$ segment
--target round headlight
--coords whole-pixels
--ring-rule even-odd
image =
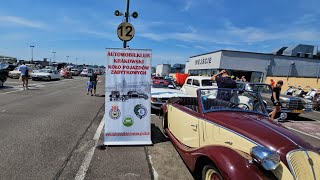
[[[254,160],[260,164],[264,169],[269,170],[275,170],[278,166],[280,163],[280,157],[276,152],[271,150],[264,147],[258,146],[256,146],[251,149],[251,154]]]

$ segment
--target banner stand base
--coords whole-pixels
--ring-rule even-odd
[[[152,141],[128,141],[124,142],[104,142],[103,145],[106,146],[124,146],[131,145],[129,146],[136,145],[153,145]]]

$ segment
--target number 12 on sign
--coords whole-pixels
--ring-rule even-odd
[[[117,29],[117,34],[120,40],[125,41],[129,41],[133,38],[135,33],[135,29],[134,29],[133,25],[127,22],[124,22],[120,24]]]

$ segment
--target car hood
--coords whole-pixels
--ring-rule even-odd
[[[300,98],[292,96],[281,94],[280,95],[280,101],[285,102],[287,102],[291,100],[291,101],[294,100],[299,100]],[[266,98],[271,99],[271,97],[272,93],[260,93],[263,98]]]
[[[180,97],[191,97],[180,90],[176,89],[160,88],[151,88],[151,96],[154,98],[163,98]]]
[[[301,147],[308,149],[315,150],[310,144],[305,142],[299,137],[289,130],[280,124],[273,121],[264,116],[256,114],[249,113],[243,112],[214,112],[205,114],[206,119],[210,121],[218,124],[239,134],[263,146],[276,151],[280,154],[283,159],[281,160],[285,160],[285,157],[288,152],[294,149],[297,149]]]
[[[22,73],[20,71],[9,71],[9,73],[13,74]]]
[[[37,73],[31,73],[34,75],[38,75],[43,76],[52,75],[49,73],[43,73],[35,72]]]

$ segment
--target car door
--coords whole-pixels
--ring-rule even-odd
[[[168,112],[168,127],[169,129],[178,140],[185,145],[189,147],[199,147],[200,144],[199,139],[199,121],[198,117],[195,116],[185,112],[182,110],[178,108],[171,105],[169,105]]]
[[[191,88],[192,90],[192,78],[188,78],[186,81],[186,82],[183,87],[184,90],[186,94],[187,94],[191,95],[192,91]]]

